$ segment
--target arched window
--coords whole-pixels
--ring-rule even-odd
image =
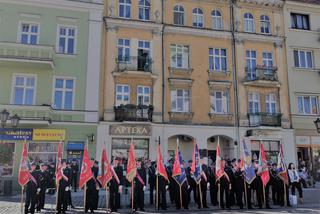
[[[119,0],[119,17],[124,18],[131,18],[131,0]]]
[[[213,29],[221,30],[222,28],[222,17],[221,12],[217,10],[213,10],[211,14],[212,16]]]
[[[255,31],[254,24],[254,18],[252,14],[250,13],[245,13],[244,16],[244,21],[245,29],[243,29],[247,32],[253,32]]]
[[[271,33],[270,28],[270,20],[268,16],[266,15],[261,15],[260,17],[260,21],[261,33],[268,34],[270,34]]]
[[[150,0],[139,0],[139,19],[142,20],[150,20]]]
[[[192,17],[193,27],[197,27],[200,28],[204,27],[204,23],[202,22],[204,22],[203,11],[199,8],[195,8],[194,10],[193,8]]]
[[[177,6],[174,6],[174,24],[179,25],[184,25],[184,10],[183,6],[179,5],[175,5]]]

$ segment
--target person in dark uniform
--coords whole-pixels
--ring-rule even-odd
[[[72,179],[71,183],[74,189],[74,192],[77,192],[78,179],[79,167],[79,166],[76,160],[74,158],[72,161],[71,167],[72,175]]]
[[[263,184],[260,175],[262,171],[262,169],[259,165],[257,161],[255,163],[255,169],[256,177],[253,182],[253,187],[256,192],[256,197],[259,209],[262,209],[263,207]]]
[[[37,212],[40,212],[42,208],[43,209],[44,209],[45,201],[45,197],[46,189],[48,184],[49,178],[49,174],[47,170],[47,165],[43,163],[40,164],[39,177],[39,185],[40,191],[37,195]]]
[[[69,182],[70,182],[69,179],[71,175],[70,176],[70,172],[66,167],[66,161],[64,160],[62,160],[62,173],[63,173],[62,177],[59,182],[58,194],[57,213],[58,214],[62,213],[66,213],[68,200]]]
[[[230,200],[231,206],[235,205],[236,203],[235,196],[236,198],[237,187],[234,172],[235,174],[236,169],[237,159],[235,158],[233,159],[232,160],[228,162],[228,166],[232,171],[232,176],[230,177],[231,187],[232,185],[230,192]]]
[[[91,178],[86,184],[86,197],[85,212],[87,213],[89,209],[92,212],[90,213],[94,213],[95,203],[94,199],[95,201],[96,188],[96,184],[93,178]]]
[[[282,187],[282,181],[278,175],[277,168],[277,164],[275,163],[273,163],[270,172],[270,182],[272,190],[272,200],[274,205],[280,205],[280,197],[281,199],[280,191]]]
[[[152,161],[150,166],[148,168],[148,177],[149,175],[148,179],[150,195],[150,205],[154,204],[153,203],[154,189],[155,191],[156,185],[156,174],[155,161]]]
[[[95,160],[93,165],[92,167],[93,179],[95,183],[96,188],[95,188],[93,192],[94,192],[93,196],[91,197],[93,197],[94,205],[94,210],[97,210],[98,209],[99,195],[99,190],[101,186],[101,184],[100,184],[98,179],[97,179],[99,171],[99,162]]]
[[[137,159],[136,163],[137,165],[137,173],[135,178],[134,179],[134,206],[133,204],[134,210],[140,209],[140,211],[145,211],[144,206],[144,192],[146,188],[146,170],[142,165],[141,159]]]
[[[193,197],[195,204],[197,201],[197,184],[194,178],[194,177],[191,172],[192,160],[189,160],[188,163],[188,167],[186,169],[186,175],[188,183],[190,187],[189,187],[187,192],[188,194],[188,200],[190,204],[191,201],[191,192],[193,192]]]
[[[169,193],[171,204],[174,204],[175,198],[174,200],[175,196],[175,181],[173,177],[172,178],[173,162],[174,164],[173,158],[170,158],[168,166],[166,168],[169,179]]]
[[[113,176],[109,183],[108,182],[110,192],[110,196],[109,201],[111,212],[117,212],[117,208],[118,210],[120,207],[120,193],[122,193],[122,187],[124,183],[123,172],[123,167],[119,165],[120,158],[118,156],[113,162],[113,167],[114,171],[117,176],[118,179],[117,179]]]
[[[243,200],[242,198],[244,190],[244,173],[241,168],[240,165],[241,161],[240,158],[235,166],[235,170],[234,172],[236,191],[236,197],[237,205],[241,208],[239,209],[243,209]]]
[[[201,177],[200,186],[201,188],[199,192],[201,194],[202,204],[203,208],[210,208],[207,205],[207,199],[206,199],[208,184],[208,166],[206,164],[202,164],[202,168]],[[198,208],[202,207],[201,206],[200,195],[196,198],[198,199]]]
[[[159,210],[160,206],[162,210],[166,210],[167,209],[166,200],[166,191],[168,188],[168,182],[163,176],[159,175],[158,176],[158,202],[157,206]]]
[[[56,183],[55,180],[55,164],[54,162],[50,162],[49,166],[48,167],[48,174],[49,174],[48,176],[49,178],[47,186],[48,192],[48,194],[52,194],[51,195],[55,194]]]
[[[225,209],[225,206],[227,209],[231,209],[230,198],[231,183],[229,177],[232,176],[232,169],[231,171],[230,167],[226,166],[226,161],[223,159],[221,162],[221,163],[225,170],[225,172],[222,177],[218,180],[218,182],[220,185],[220,205],[221,209]],[[224,202],[224,194],[226,199]]]
[[[213,162],[209,168],[208,166],[208,177],[210,186],[209,190],[210,188],[210,196],[211,202],[213,206],[217,206],[218,204],[217,199],[217,195],[218,191],[217,190],[217,186],[215,174],[215,163]]]
[[[174,197],[175,201],[176,207],[177,210],[182,209],[180,199],[181,198],[182,198],[182,205],[184,209],[190,209],[188,208],[189,204],[188,193],[188,188],[189,190],[190,186],[187,179],[182,183],[181,187],[180,186],[176,181],[176,180],[173,181],[174,183],[173,189],[175,193]],[[185,165],[185,164],[184,160],[182,164]],[[181,189],[181,193],[180,193],[180,187]],[[181,196],[180,198],[180,194],[181,194]]]
[[[69,185],[69,190],[67,191],[68,197],[67,207],[68,206],[69,206],[73,209],[75,208],[72,203],[72,198],[71,194],[72,188],[72,170],[70,162],[67,162],[67,165],[66,170],[69,171],[65,173],[70,177],[68,177]]]
[[[32,163],[31,166],[30,175],[31,173],[31,178],[25,187],[26,194],[25,209],[25,214],[29,213],[34,214],[37,201],[37,194],[42,190],[40,189],[39,188],[39,183],[40,181],[39,176],[40,178],[39,172],[40,171],[36,170],[37,166],[36,163]]]

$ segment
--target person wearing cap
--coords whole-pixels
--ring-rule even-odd
[[[166,166],[166,170],[168,175],[169,181],[169,193],[171,204],[174,204],[175,188],[174,182],[175,184],[175,182],[172,176],[173,165],[174,161],[172,157],[168,160],[168,165]]]
[[[259,165],[259,161],[257,160],[255,160],[254,165],[256,176],[252,184],[254,189],[256,192],[256,198],[258,205],[259,209],[262,209],[263,207],[263,185],[262,180],[260,175],[262,171],[262,167]]]
[[[99,162],[96,160],[95,160],[92,167],[93,176],[95,183],[96,189],[95,187],[94,194],[94,210],[97,210],[98,209],[99,195],[99,190],[101,186],[101,185],[98,179],[97,179],[99,172]]]
[[[202,200],[202,204],[203,208],[210,208],[207,205],[207,201],[206,197],[207,193],[207,190],[210,185],[210,183],[208,183],[208,167],[204,162],[202,158],[201,161],[201,176],[200,187],[201,187],[199,192],[201,195]],[[200,195],[196,198],[198,198],[198,208],[200,207],[201,203],[200,199]]]
[[[109,201],[111,212],[117,212],[117,211],[120,207],[120,194],[122,193],[122,189],[124,182],[123,172],[123,168],[119,163],[121,159],[118,157],[116,157],[113,162],[113,169],[118,179],[114,178],[116,177],[114,175],[108,184],[110,194]]]
[[[68,160],[66,169],[67,173],[66,173],[68,176],[69,186],[69,190],[67,191],[68,197],[67,207],[68,206],[69,206],[73,209],[75,208],[72,203],[72,197],[71,193],[72,189],[72,173],[71,164]]]
[[[232,171],[231,175],[232,175],[230,178],[231,185],[232,187],[230,191],[230,200],[231,206],[235,205],[236,204],[235,200],[237,188],[236,183],[235,176],[234,174],[236,170],[237,159],[235,158],[231,160],[230,159],[228,166],[228,168]]]
[[[40,170],[38,170],[39,176],[39,185],[40,191],[38,195],[37,193],[37,211],[40,212],[42,208],[43,209],[44,209],[45,203],[45,197],[46,189],[48,185],[49,179],[49,174],[47,170],[47,166],[45,163],[41,163],[40,166]]]
[[[37,194],[40,192],[39,187],[39,172],[35,169],[37,168],[37,164],[34,162],[32,163],[31,164],[31,168],[30,172],[31,178],[25,187],[26,194],[25,209],[25,214],[29,213],[33,214],[35,213],[35,209],[37,202]]]
[[[235,186],[236,200],[237,204],[241,210],[242,208],[243,210],[243,200],[242,198],[244,190],[244,171],[242,171],[240,164],[241,164],[241,160],[239,158],[239,160],[235,162],[234,168]]]
[[[150,196],[150,205],[154,204],[153,203],[153,199],[154,191],[156,187],[156,167],[155,169],[156,162],[154,161],[152,161],[150,166],[148,168],[148,180]]]
[[[49,194],[53,195],[55,192],[55,164],[54,162],[50,162],[47,170],[48,172],[48,176],[49,178],[47,186],[48,194]]]
[[[208,177],[210,185],[209,191],[210,189],[210,195],[211,203],[213,206],[217,206],[218,205],[217,198],[218,189],[216,181],[215,172],[215,162],[213,162],[210,158],[211,163],[209,163],[208,172]]]
[[[230,210],[231,209],[230,196],[231,185],[230,178],[232,172],[232,170],[230,174],[230,171],[226,165],[226,160],[222,159],[221,162],[222,168],[225,168],[224,173],[217,182],[220,184],[220,196],[219,194],[220,200],[220,205],[221,209],[225,209],[225,207]],[[224,194],[225,196],[225,201],[224,198]]]
[[[70,186],[70,182],[69,180],[70,176],[69,171],[67,168],[66,160],[62,160],[62,177],[59,182],[58,195],[57,210],[57,214],[66,213],[67,209],[68,201],[68,193]]]
[[[134,179],[134,205],[133,205],[135,212],[139,207],[140,211],[145,211],[144,206],[144,192],[146,189],[146,171],[144,167],[142,167],[142,161],[139,157],[136,162],[137,166],[137,171],[136,176]]]
[[[193,192],[193,197],[195,204],[197,201],[197,185],[193,175],[191,172],[192,160],[189,160],[188,163],[188,167],[186,169],[186,176],[188,183],[190,186],[190,188],[188,188],[187,193],[188,200],[190,203],[191,199],[191,192]]]
[[[72,180],[71,182],[74,189],[74,192],[77,192],[78,179],[79,167],[78,163],[75,158],[74,160],[73,158],[71,165],[72,177],[71,181]]]
[[[279,176],[278,177],[277,165],[276,163],[272,163],[272,168],[270,170],[270,179],[269,183],[271,184],[272,192],[272,200],[274,205],[280,205],[280,200],[281,196],[280,194],[280,190],[282,186],[282,182]]]

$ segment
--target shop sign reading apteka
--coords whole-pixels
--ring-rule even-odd
[[[111,125],[110,128],[110,135],[121,135],[146,136],[150,136],[151,134],[151,127],[147,125],[128,124],[126,125]]]

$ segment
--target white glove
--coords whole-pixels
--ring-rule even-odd
[[[48,193],[49,191],[49,189],[46,189],[45,193]]]
[[[122,187],[123,189],[122,185],[120,185],[118,191],[121,195],[122,193]]]
[[[158,175],[158,171],[157,172],[156,170],[155,175]]]
[[[143,191],[146,191],[146,186],[144,186],[143,189]]]
[[[72,187],[70,186],[69,185],[69,190],[72,191]]]
[[[38,194],[41,190],[41,188],[37,188],[37,192]]]
[[[207,189],[211,188],[210,187],[210,183],[207,183]]]
[[[190,185],[188,185],[187,189],[190,189]]]
[[[69,191],[69,187],[67,187],[66,186],[65,191]]]
[[[169,186],[167,184],[165,188],[166,188],[167,191],[169,188]]]

